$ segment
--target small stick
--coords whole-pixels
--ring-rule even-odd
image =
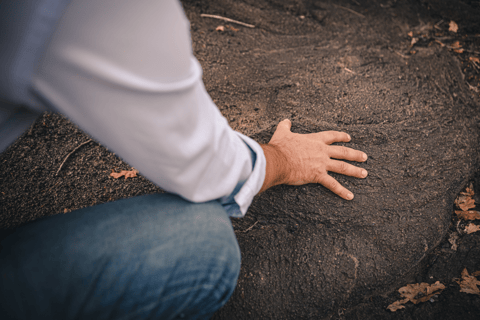
[[[474,53],[472,54],[480,55],[480,52],[472,50],[470,50],[460,47],[447,46],[447,48],[454,50],[462,50],[462,54],[464,52]],[[435,40],[435,41],[440,43],[439,41]]]
[[[411,58],[407,56],[402,54],[403,53],[401,53],[397,51],[395,51],[395,53],[403,58],[407,59]]]
[[[245,233],[251,230],[258,222],[258,219],[254,224],[245,230],[241,232],[243,232]]]
[[[200,16],[210,18],[217,19],[241,25],[247,27],[251,28],[255,28],[255,26],[253,25],[242,22],[228,18],[216,15],[205,14],[201,14]]]
[[[346,7],[341,6],[336,4],[333,4],[336,6],[340,8],[348,11],[360,17],[365,18],[365,16],[364,15],[357,12],[353,10]]]
[[[348,72],[353,73],[351,74],[355,74],[355,72],[345,67],[344,69]]]
[[[62,168],[67,159],[76,151],[81,147],[86,144],[92,141],[92,139],[88,139],[88,140],[82,143],[78,146],[72,151],[67,155],[61,164],[55,175],[56,177]]]
[[[475,62],[475,61],[471,60],[471,61],[475,68],[477,68],[479,71],[480,69],[479,65]]]
[[[459,225],[461,221],[459,219],[456,226],[456,227],[458,234],[461,235],[462,233],[459,228]]]
[[[435,28],[439,30],[441,30],[441,28],[439,26],[445,21],[443,19],[441,20],[437,23],[434,25],[434,29]]]
[[[473,86],[469,83],[467,82],[468,85],[470,89],[476,92],[477,94],[479,91],[479,89],[478,88]]]

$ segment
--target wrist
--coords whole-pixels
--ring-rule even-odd
[[[264,182],[260,191],[258,192],[260,193],[266,190],[271,187],[281,184],[285,183],[287,180],[287,171],[288,163],[287,159],[283,153],[275,146],[270,144],[261,144],[266,160],[266,170]]]

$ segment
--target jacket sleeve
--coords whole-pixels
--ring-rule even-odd
[[[34,91],[86,131],[137,169],[146,177],[167,191],[175,193],[193,202],[201,202],[218,199],[232,216],[244,216],[254,196],[260,189],[264,181],[266,163],[262,149],[256,142],[241,134],[232,130],[206,91],[202,81],[202,69],[192,52],[188,22],[179,3],[172,0],[143,0],[137,1],[99,0],[73,0],[66,9],[37,69],[32,83]]]

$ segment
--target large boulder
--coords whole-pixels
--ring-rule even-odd
[[[417,37],[431,33],[433,25],[427,16],[416,18],[423,8],[410,2],[411,8],[394,11],[388,6],[357,7],[355,14],[350,3],[336,5],[319,2],[284,1],[274,4],[262,2],[211,1],[206,4],[186,5],[188,15],[192,22],[195,53],[203,64],[207,89],[233,127],[264,143],[268,142],[278,121],[288,117],[293,121],[293,132],[308,133],[324,130],[347,131],[352,137],[352,143],[344,144],[369,154],[369,160],[360,166],[368,170],[369,175],[365,180],[334,175],[341,183],[354,192],[356,198],[350,202],[341,199],[319,185],[275,187],[256,197],[246,217],[233,222],[242,252],[242,268],[236,291],[227,305],[216,314],[216,319],[318,319],[330,316],[342,306],[354,304],[370,296],[391,291],[444,237],[451,221],[454,197],[473,175],[478,163],[478,106],[465,82],[459,61],[447,49],[423,39],[413,48],[409,30]],[[215,27],[223,22],[200,19],[199,13],[213,13],[255,24],[260,28],[221,32],[215,31]]]

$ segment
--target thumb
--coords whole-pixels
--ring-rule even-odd
[[[289,119],[285,119],[279,123],[277,127],[277,130],[286,131],[290,131],[292,124],[290,120]]]

